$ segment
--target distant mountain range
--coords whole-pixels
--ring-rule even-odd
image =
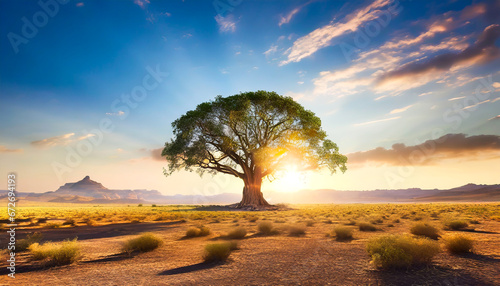
[[[328,189],[312,190],[303,190],[293,193],[287,193],[268,191],[263,194],[270,203],[304,203],[308,204],[321,203],[373,203],[406,202],[487,202],[500,201],[500,184],[492,185],[484,185],[468,184],[463,186],[446,190],[413,188],[409,189],[361,191],[341,191]],[[160,204],[232,204],[241,200],[241,194],[225,193],[211,196],[193,195],[162,195],[158,190],[114,190],[106,188],[102,184],[92,180],[87,176],[80,181],[73,183],[67,183],[56,190],[43,193],[35,193],[21,192],[16,195],[22,200],[46,202],[77,203],[108,204],[106,203],[123,204],[153,203]],[[0,199],[7,197],[7,191],[0,191]]]

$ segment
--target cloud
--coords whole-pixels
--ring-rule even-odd
[[[391,114],[401,113],[407,110],[413,106],[414,106],[414,104],[401,108],[392,110],[390,113]]]
[[[349,164],[359,164],[372,163],[387,164],[395,166],[418,165],[426,165],[439,162],[448,159],[463,158],[467,157],[472,160],[477,160],[487,158],[495,158],[500,157],[500,136],[494,135],[479,135],[467,137],[465,134],[448,134],[434,140],[428,140],[420,144],[412,146],[407,146],[402,143],[394,144],[391,149],[387,149],[380,147],[367,151],[351,153],[347,155]]]
[[[398,116],[396,117],[394,117],[383,119],[371,121],[360,123],[354,124],[354,126],[359,126],[368,125],[376,123],[388,121],[398,119],[402,117]]]
[[[84,5],[84,3],[82,2],[78,2],[77,4],[76,2],[76,7],[83,7]]]
[[[231,15],[224,17],[217,15],[215,18],[216,21],[219,27],[219,31],[224,33],[225,32],[235,32],[236,30],[236,23],[233,16]]]
[[[283,24],[288,24],[291,20],[294,15],[299,12],[301,8],[295,8],[287,15],[285,17],[281,16],[279,24],[278,24],[280,28]]]
[[[490,120],[500,120],[500,115],[498,115],[494,117],[489,119]]]
[[[417,61],[411,62],[395,70],[386,73],[379,77],[377,85],[381,86],[386,85],[391,85],[402,82],[400,80],[407,80],[416,81],[416,78],[428,76],[437,72],[444,72],[448,71],[455,66],[467,62],[474,64],[483,64],[500,57],[500,48],[495,46],[495,42],[500,36],[500,25],[495,24],[487,27],[481,34],[473,45],[458,53],[445,53],[437,56],[426,61]]]
[[[150,150],[151,158],[158,161],[165,161],[165,158],[161,156],[161,154],[164,148],[156,148],[158,149],[154,149]]]
[[[121,111],[119,111],[116,113],[106,113],[106,115],[111,116],[121,116],[125,114],[125,112],[120,110]]]
[[[296,40],[291,48],[289,48],[286,52],[288,59],[281,62],[280,64],[283,65],[293,62],[298,62],[307,57],[313,54],[320,49],[324,48],[331,45],[333,39],[349,33],[355,32],[362,24],[375,19],[380,16],[380,12],[379,8],[383,8],[393,2],[392,0],[377,0],[366,7],[359,9],[343,18],[343,22],[333,22],[333,21],[326,25],[313,31],[307,35]]]
[[[135,4],[142,8],[143,9],[145,9],[150,2],[149,0],[134,0],[134,4]]]
[[[3,145],[0,145],[0,153],[22,153],[23,151],[23,149],[10,149]]]
[[[67,133],[69,134],[65,134],[58,136],[56,136],[45,139],[34,141],[30,143],[32,145],[39,148],[42,148],[58,146],[62,146],[70,144],[71,142],[83,140],[90,137],[95,136],[94,134],[88,134],[80,136],[81,137],[74,138],[75,133]]]
[[[271,45],[271,46],[268,50],[263,53],[264,55],[268,56],[275,53],[277,50],[278,46],[276,45]]]

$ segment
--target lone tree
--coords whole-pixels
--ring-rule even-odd
[[[238,208],[258,208],[269,205],[261,191],[262,179],[274,175],[288,164],[298,164],[301,170],[312,170],[327,166],[333,174],[338,169],[345,173],[347,157],[339,153],[337,145],[326,138],[326,133],[321,128],[321,120],[312,112],[306,109],[291,98],[282,96],[274,92],[258,91],[238,94],[228,97],[217,96],[214,101],[199,104],[196,109],[188,112],[172,123],[174,138],[165,144],[162,154],[168,160],[168,169],[163,170],[167,176],[180,169],[191,170],[195,169],[201,174],[208,172],[214,174],[218,172],[232,175],[244,180],[243,197]]]

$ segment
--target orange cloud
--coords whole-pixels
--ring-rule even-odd
[[[10,149],[2,145],[0,145],[0,153],[20,153],[24,151],[21,149]]]

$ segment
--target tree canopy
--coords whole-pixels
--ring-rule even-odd
[[[326,132],[321,129],[321,120],[312,112],[306,109],[290,97],[284,97],[274,92],[259,91],[242,93],[227,97],[218,96],[212,101],[199,104],[196,109],[188,112],[172,123],[174,138],[165,144],[162,154],[168,160],[168,169],[163,170],[167,176],[178,170],[195,170],[202,174],[206,172],[214,174],[218,172],[228,174],[243,179],[246,187],[256,183],[260,193],[260,183],[263,178],[273,175],[288,164],[296,164],[300,170],[312,170],[327,166],[333,174],[338,169],[345,173],[347,157],[339,153],[337,145],[327,138]]]

